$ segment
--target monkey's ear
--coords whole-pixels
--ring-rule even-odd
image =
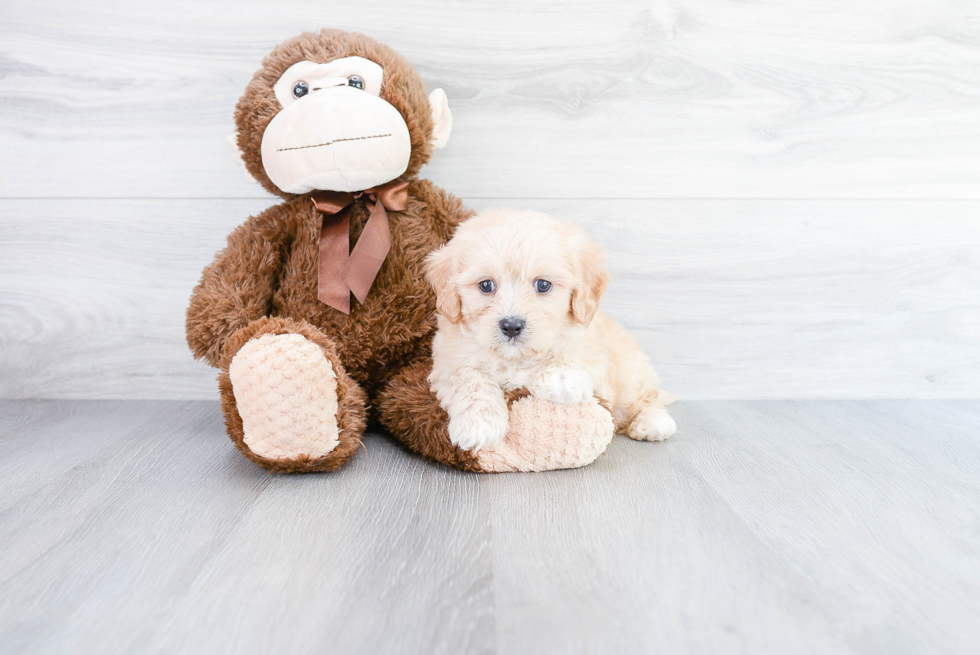
[[[448,244],[428,254],[425,262],[426,270],[426,278],[436,293],[436,308],[438,312],[453,324],[458,324],[462,317],[461,299],[455,281],[455,261],[454,254]]]
[[[452,128],[452,115],[449,108],[448,99],[444,90],[440,88],[433,91],[429,96],[429,100],[432,114],[433,124],[432,144],[437,149],[441,149],[445,147],[449,139]]]
[[[236,161],[241,168],[243,174],[248,181],[254,184],[258,184],[258,182],[248,171],[243,158],[243,153],[238,144],[238,137],[237,133],[231,133],[226,138],[226,142],[232,150]]]
[[[598,311],[601,299],[607,288],[611,278],[604,268],[604,257],[600,246],[583,236],[577,236],[572,239],[571,248],[577,258],[577,274],[578,278],[572,291],[571,304],[571,311],[573,318],[584,326],[588,326]]]

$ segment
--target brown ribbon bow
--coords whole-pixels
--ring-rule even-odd
[[[312,194],[311,199],[323,218],[319,242],[318,285],[318,300],[346,314],[350,314],[350,292],[363,304],[390,248],[391,240],[389,223],[386,210],[403,211],[408,207],[408,182],[396,180],[358,193],[323,191]],[[370,212],[370,216],[354,248],[350,250],[350,213],[353,203],[362,198]]]

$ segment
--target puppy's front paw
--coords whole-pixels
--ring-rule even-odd
[[[448,429],[450,441],[463,450],[478,450],[498,443],[506,436],[508,429],[508,413],[505,405],[501,408],[488,406],[480,408],[471,408],[466,411],[451,416]]]
[[[628,436],[633,440],[661,441],[666,439],[675,433],[677,427],[675,421],[664,409],[648,407],[633,419],[628,428]]]
[[[573,405],[584,402],[593,397],[593,387],[590,379],[584,371],[570,368],[547,368],[532,380],[529,390],[536,397],[556,403]]]

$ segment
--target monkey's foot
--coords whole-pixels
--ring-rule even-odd
[[[474,453],[481,468],[487,472],[538,471],[580,467],[591,463],[603,453],[614,436],[613,415],[594,398],[576,405],[557,404],[531,396],[526,396],[512,403],[509,415],[509,431],[502,441]]]
[[[246,343],[233,358],[229,368],[229,375],[244,434],[243,443],[257,457],[272,463],[279,461],[309,461],[324,458],[337,448],[339,441],[337,379],[335,372],[319,346],[299,334],[265,334]]]

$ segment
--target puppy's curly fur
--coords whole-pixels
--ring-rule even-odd
[[[657,375],[633,338],[616,322],[599,311],[599,304],[610,278],[603,268],[602,251],[580,228],[539,213],[507,210],[488,210],[462,224],[451,241],[428,258],[427,275],[437,294],[439,325],[433,346],[432,388],[450,417],[448,429],[451,441],[462,448],[479,449],[500,442],[508,431],[507,392],[526,388],[533,396],[556,403],[578,405],[598,396],[611,406],[617,431],[639,440],[663,440],[677,429],[664,407],[673,398],[660,390]]]

